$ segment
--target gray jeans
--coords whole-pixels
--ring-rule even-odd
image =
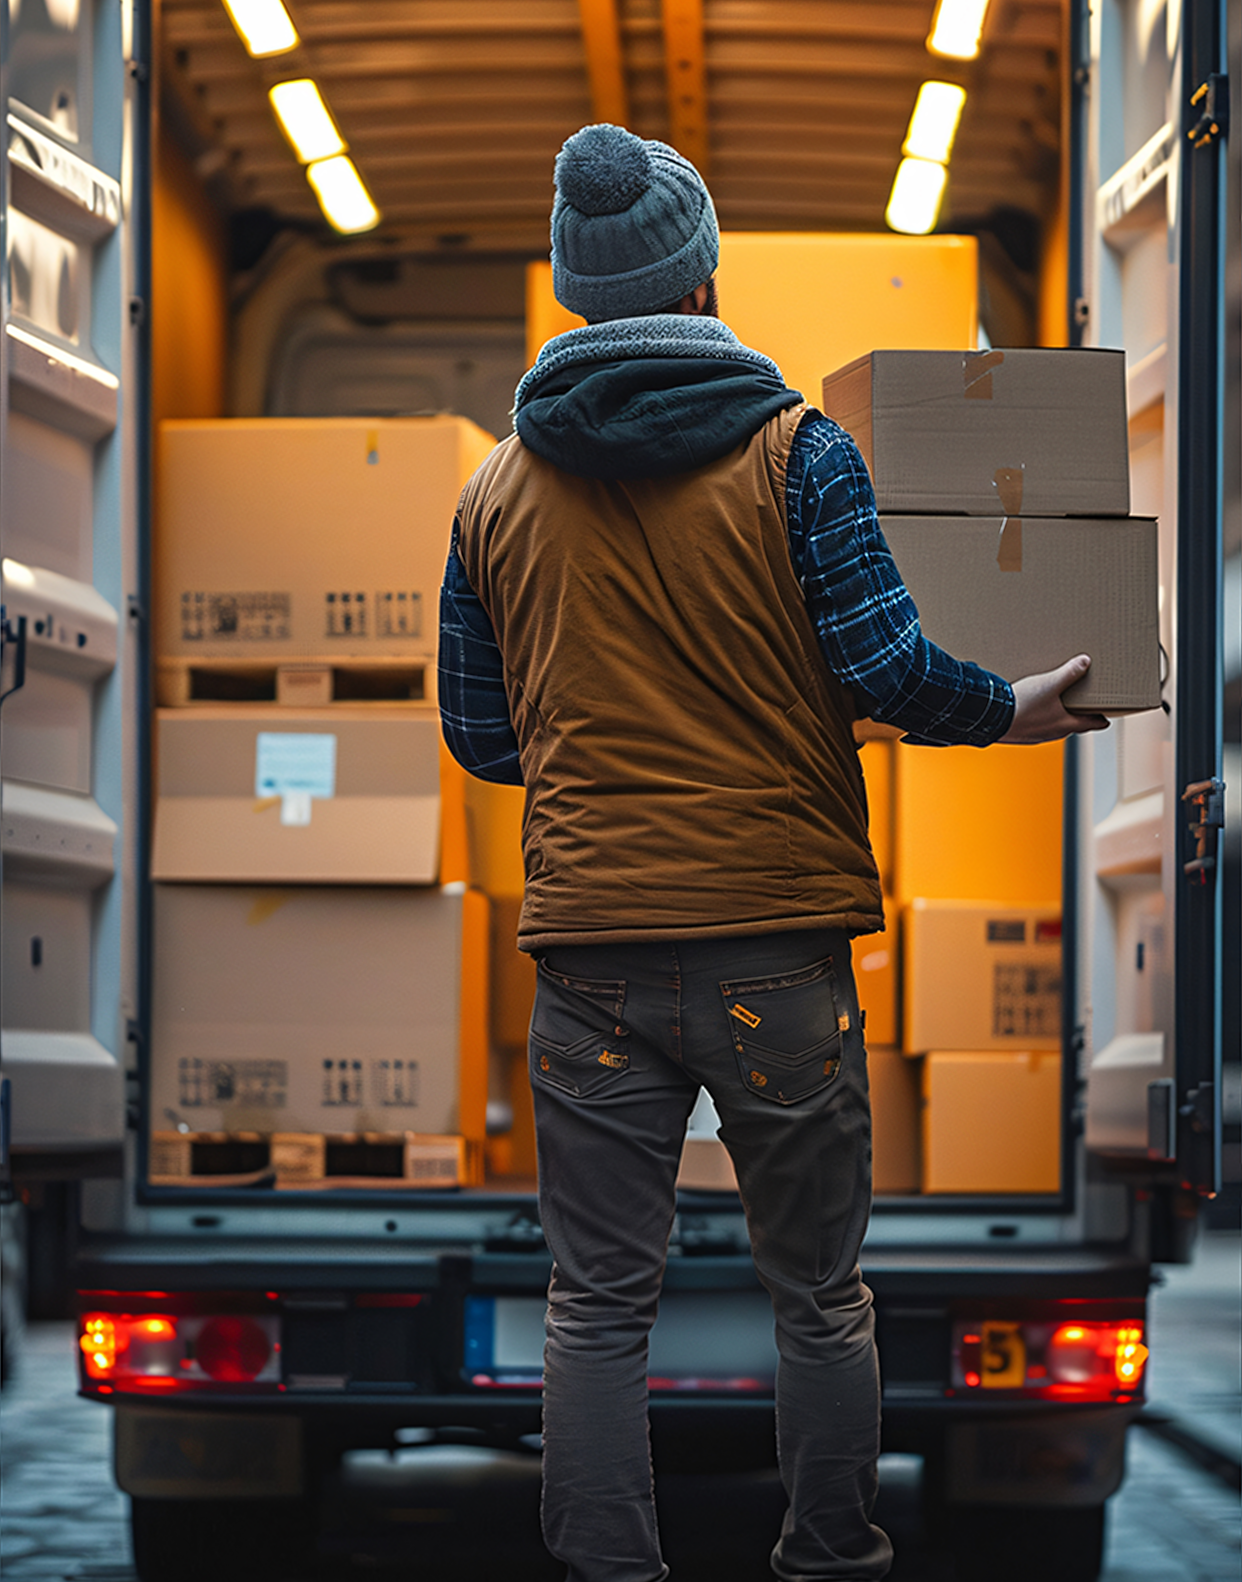
[[[758,1275],[772,1298],[779,1361],[776,1388],[777,1450],[789,1508],[771,1566],[783,1582],[869,1582],[888,1573],[892,1545],[871,1520],[879,1445],[879,1385],[871,1295],[859,1276],[858,1255],[870,1207],[870,1119],[865,1052],[846,936],[811,930],[736,938],[556,948],[541,958],[530,1042],[543,1229],[554,1258],[545,1349],[543,1526],[546,1544],[568,1567],[567,1582],[657,1582],[666,1575],[656,1526],[647,1414],[647,1340],[656,1315],[675,1203],[674,1185],[686,1124],[701,1084],[710,1092],[721,1119],[720,1135],[734,1160]]]

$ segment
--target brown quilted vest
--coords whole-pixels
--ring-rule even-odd
[[[852,732],[853,700],[824,664],[790,559],[783,497],[788,453],[805,407],[798,405],[773,418],[748,441],[716,462],[670,478],[621,482],[582,479],[558,469],[511,437],[499,445],[462,492],[459,549],[468,578],[491,618],[504,663],[511,716],[520,747],[526,791],[523,837],[526,885],[518,943],[527,952],[567,944],[755,933],[820,926],[866,934],[882,927],[880,888],[868,840],[865,789]]]

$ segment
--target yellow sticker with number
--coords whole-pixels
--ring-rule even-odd
[[[1019,1324],[1014,1322],[984,1322],[981,1333],[980,1362],[981,1381],[984,1388],[1022,1388],[1026,1379],[1026,1349]]]

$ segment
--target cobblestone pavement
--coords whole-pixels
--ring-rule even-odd
[[[1242,1568],[1238,1495],[1226,1482],[1242,1451],[1239,1236],[1218,1231],[1203,1238],[1193,1267],[1173,1270],[1152,1299],[1151,1427],[1130,1434],[1127,1481],[1110,1504],[1107,1564],[1100,1582],[1237,1582]],[[132,1582],[126,1502],[111,1482],[110,1413],[75,1396],[72,1325],[34,1324],[27,1333],[19,1370],[0,1401],[0,1570],[7,1582],[35,1579]],[[505,1575],[512,1582],[543,1582],[556,1576],[539,1549],[536,1523],[537,1469],[532,1459],[451,1449],[404,1453],[396,1460],[358,1458],[352,1476],[375,1499],[404,1486],[408,1513],[423,1524],[418,1534],[420,1582],[464,1582],[468,1576],[499,1573],[485,1545],[503,1546]],[[675,1579],[693,1582],[698,1572],[724,1582],[750,1582],[768,1572],[761,1560],[779,1519],[780,1494],[772,1476],[668,1478],[662,1486],[662,1517]],[[927,1543],[919,1518],[919,1461],[913,1457],[887,1456],[882,1462],[881,1518],[898,1546],[892,1582],[953,1582],[950,1562]],[[395,1569],[372,1551],[316,1572],[316,1582],[355,1582],[364,1575],[411,1575],[411,1565]],[[1197,1460],[1165,1435],[1186,1430],[1190,1444],[1209,1447]],[[417,1475],[418,1497],[409,1499],[410,1479]]]

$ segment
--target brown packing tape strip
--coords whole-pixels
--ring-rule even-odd
[[[1004,518],[1001,525],[997,556],[997,564],[1001,572],[1021,572],[1023,567],[1023,546],[1022,542],[1023,524],[1021,517],[1013,516]]]
[[[1004,352],[996,350],[963,353],[962,370],[965,398],[991,400],[993,395],[992,372],[1004,363]]]
[[[1001,526],[997,556],[998,567],[1003,572],[1021,572],[1023,563],[1022,520],[1024,485],[1024,466],[998,468],[992,477],[1004,515]]]

